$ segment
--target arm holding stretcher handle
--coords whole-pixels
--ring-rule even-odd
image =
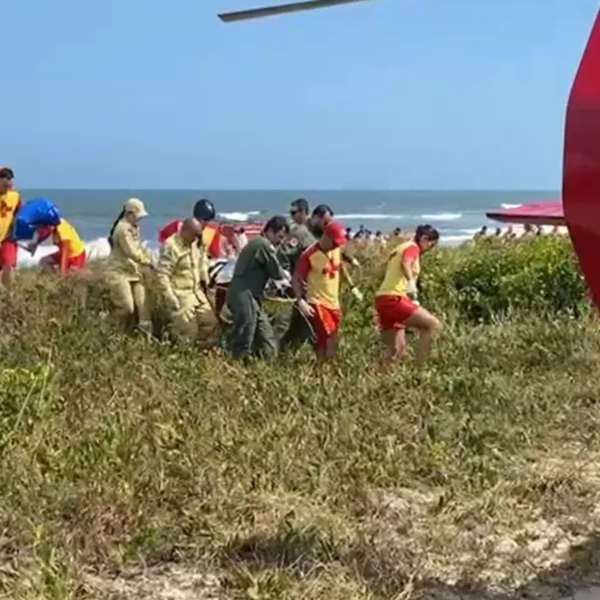
[[[352,294],[358,301],[362,301],[364,298],[363,294],[355,284],[351,276],[350,275],[346,265],[342,262],[341,268],[341,272],[342,276],[351,289]]]

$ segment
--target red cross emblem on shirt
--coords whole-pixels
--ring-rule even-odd
[[[326,267],[322,269],[322,274],[324,275],[328,275],[330,279],[334,279],[336,275],[336,274],[340,269],[341,264],[340,263],[336,264],[334,262],[330,261]]]
[[[5,219],[10,213],[10,206],[3,200],[0,204],[0,218]]]

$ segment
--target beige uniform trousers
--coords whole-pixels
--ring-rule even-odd
[[[120,278],[113,277],[109,284],[110,297],[114,307],[114,314],[126,324],[130,323],[137,312],[138,325],[143,329],[151,328],[151,313],[146,290],[143,282],[129,279],[124,277]]]
[[[195,343],[202,348],[210,348],[218,345],[220,337],[220,325],[209,303],[197,306],[185,308],[172,314],[171,317],[172,324],[171,329],[173,334],[178,340]]]

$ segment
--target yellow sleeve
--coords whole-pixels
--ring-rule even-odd
[[[128,227],[117,227],[114,236],[114,241],[128,258],[141,265],[149,265],[151,262],[149,255],[140,243],[136,235]]]
[[[173,290],[171,283],[171,277],[178,260],[177,254],[171,246],[162,248],[157,270],[156,285],[158,291],[160,295],[169,306],[174,308],[178,307],[179,303],[178,299]]]

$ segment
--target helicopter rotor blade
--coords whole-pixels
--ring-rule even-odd
[[[308,1],[291,3],[232,12],[219,14],[218,16],[221,21],[227,23],[268,17],[297,12],[301,12],[353,3],[368,1],[369,0],[310,0]]]

